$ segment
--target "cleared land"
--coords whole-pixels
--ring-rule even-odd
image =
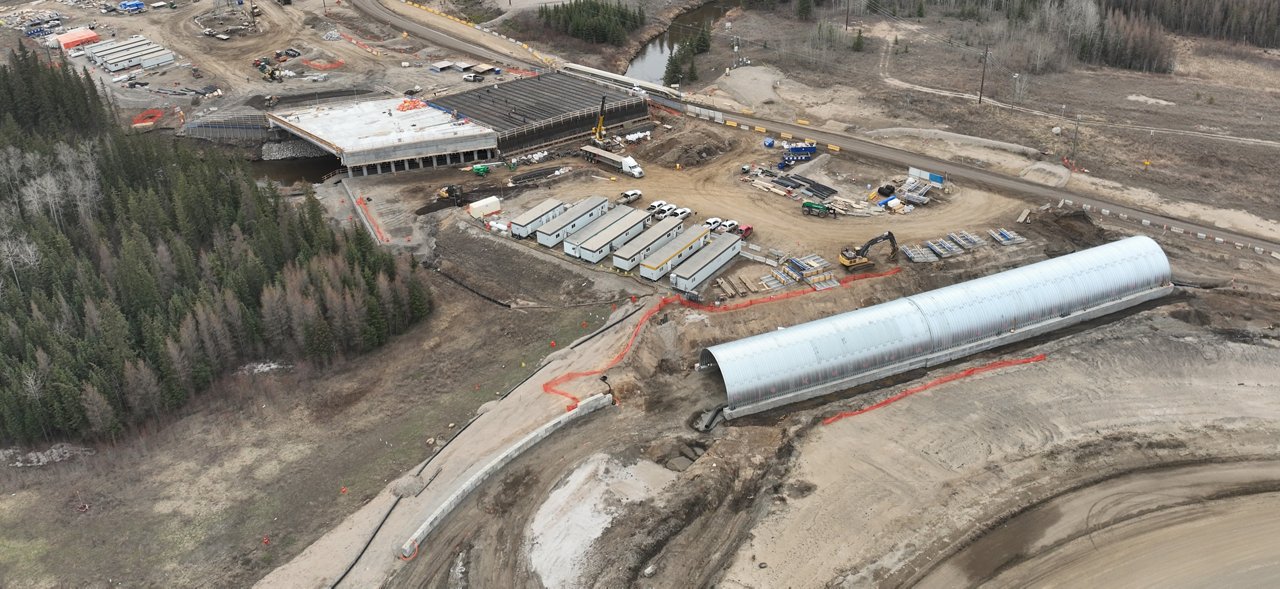
[[[666,310],[643,329],[633,352],[608,375],[622,408],[601,412],[547,439],[480,488],[422,545],[422,556],[404,565],[392,555],[430,503],[396,514],[349,586],[688,586],[765,587],[784,586],[1122,584],[1134,575],[1253,583],[1273,573],[1276,531],[1262,515],[1275,508],[1280,350],[1280,277],[1274,261],[1161,236],[1184,292],[1176,298],[924,374],[917,373],[699,433],[687,424],[724,398],[713,378],[690,369],[700,347],[830,315],[1094,245],[1134,229],[1049,210],[1018,229],[1030,242],[925,266],[908,264],[895,276],[730,313]],[[7,586],[88,586],[105,578],[141,585],[318,586],[358,551],[392,485],[491,400],[530,373],[551,347],[602,326],[614,300],[656,287],[487,233],[452,210],[415,218],[442,185],[463,182],[473,194],[500,194],[513,214],[550,195],[564,200],[640,187],[648,202],[664,199],[698,211],[690,222],[716,215],[756,226],[754,244],[826,257],[888,229],[907,242],[1012,224],[1025,202],[963,186],[908,216],[826,219],[801,216],[796,202],[741,183],[738,165],[771,161],[755,135],[669,117],[650,142],[634,148],[648,176],[634,182],[568,158],[543,164],[577,167],[567,180],[508,192],[503,170],[482,181],[450,169],[360,181],[379,215],[443,272],[431,282],[436,311],[423,327],[357,365],[235,378],[183,415],[92,456],[37,470],[4,468],[0,499],[0,584]],[[896,85],[888,79],[959,93],[972,93],[973,54],[932,38],[967,26],[948,19],[908,27],[864,19],[869,51],[829,60],[787,42],[808,25],[753,12],[733,12],[733,33],[770,43],[746,48],[757,65],[706,81],[702,89],[719,102],[839,131],[921,127],[1009,142],[1051,154],[1040,162],[974,141],[908,133],[884,141],[1078,189],[1257,232],[1273,231],[1280,209],[1264,190],[1274,153],[1266,148],[1103,127],[1082,128],[1079,159],[1099,180],[1062,172],[1071,135],[1050,132],[1062,122]],[[390,64],[447,58],[351,11],[305,0],[289,9],[266,2],[264,34],[224,43],[196,35],[189,18],[206,6],[109,19],[121,34],[142,32],[189,56],[231,91],[220,107],[251,96],[351,88],[448,90],[458,78]],[[1133,124],[1266,138],[1276,130],[1256,109],[1275,101],[1273,55],[1232,56],[1213,43],[1187,41],[1173,78],[1085,69],[1034,80],[1020,103],[1054,114],[1068,97],[1068,111]],[[534,380],[497,410],[483,453],[454,449],[441,456],[441,486],[423,494],[430,500],[516,432],[561,408]],[[838,411],[868,406],[908,386],[988,360],[1046,352],[1048,361],[943,386],[886,408],[828,426],[817,423]],[[309,59],[345,60],[328,82],[266,84],[247,65],[252,59],[293,44]],[[802,172],[841,188],[845,197],[903,172],[841,156]],[[318,40],[331,23],[407,55],[376,58],[350,43]],[[599,340],[599,348],[556,367],[590,366],[615,354],[626,323]],[[719,33],[711,53],[698,61],[704,76],[728,63],[732,53]],[[329,186],[321,196],[339,221],[351,212]],[[156,94],[120,89],[132,107],[157,106]],[[740,262],[728,273],[751,281],[766,272],[763,265]],[[154,79],[191,85],[190,72],[177,68]],[[909,42],[909,52],[884,51],[895,34]],[[566,514],[571,530],[548,525],[549,514]],[[1004,102],[1012,91],[1005,81],[990,88]],[[574,392],[594,392],[599,382],[579,382]],[[893,266],[876,251],[877,270]]]

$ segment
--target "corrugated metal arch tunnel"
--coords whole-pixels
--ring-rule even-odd
[[[725,416],[730,419],[835,392],[906,371],[939,364],[1111,313],[1169,294],[1172,290],[1170,265],[1160,246],[1147,236],[1133,237],[1011,270],[838,315],[703,349],[700,364],[717,367],[724,383],[728,400]]]

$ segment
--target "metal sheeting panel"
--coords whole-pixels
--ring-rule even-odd
[[[858,376],[902,366],[879,377],[915,367],[931,365],[953,358],[946,352],[964,348],[967,354],[1019,339],[1019,331],[1041,333],[1047,325],[1085,311],[1128,299],[1134,301],[1112,310],[1147,300],[1139,295],[1164,288],[1171,280],[1170,266],[1160,246],[1148,237],[1134,237],[1087,250],[859,310],[707,348],[702,354],[701,363],[716,363],[726,386],[729,413],[746,414],[743,408],[759,404],[762,410],[778,404],[775,399],[808,391],[814,393],[795,400],[839,390],[840,384],[866,382]]]

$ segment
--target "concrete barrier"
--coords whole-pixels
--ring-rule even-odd
[[[492,460],[468,479],[434,511],[427,518],[401,547],[401,558],[409,558],[416,555],[420,543],[437,526],[463,501],[477,488],[496,472],[507,465],[518,456],[566,425],[599,409],[612,405],[612,395],[605,394],[591,397],[580,402],[577,408],[558,417],[528,434]]]

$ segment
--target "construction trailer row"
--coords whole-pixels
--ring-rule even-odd
[[[668,217],[656,222],[647,230],[615,251],[613,257],[613,264],[617,269],[630,272],[652,253],[670,241],[683,230],[682,220],[674,217]]]
[[[670,280],[673,288],[685,292],[694,292],[697,287],[717,273],[739,254],[742,248],[742,238],[734,233],[723,233],[714,237],[709,244],[699,250],[685,262],[674,269],[671,273]]]
[[[629,211],[612,225],[579,244],[577,257],[589,263],[599,263],[615,251],[645,231],[646,223],[650,217],[650,212],[632,209],[628,207],[619,206],[618,209],[625,209]]]
[[[623,206],[618,206],[608,210],[601,216],[563,240],[563,249],[564,253],[573,257],[581,257],[581,245],[598,234],[604,232],[635,209]]]
[[[513,235],[524,238],[535,234],[539,243],[547,248],[561,245],[565,253],[591,263],[599,263],[612,254],[614,267],[624,271],[637,271],[642,277],[656,282],[669,275],[673,288],[686,292],[692,292],[728,265],[742,250],[742,237],[731,233],[716,235],[705,224],[685,229],[682,221],[674,217],[658,220],[646,228],[651,216],[649,212],[621,205],[610,209],[608,199],[593,195],[569,207],[557,199],[548,199],[513,220],[510,225]]]
[[[590,224],[594,220],[607,212],[609,202],[606,198],[598,196],[591,196],[580,201],[562,213],[551,218],[536,228],[536,238],[539,244],[548,247],[554,247],[560,244],[567,237]]]
[[[127,39],[106,41],[83,46],[86,55],[91,62],[109,72],[114,72],[135,67],[149,68],[169,64],[175,61],[174,53],[142,36],[134,36]]]
[[[684,260],[691,256],[708,242],[710,238],[710,230],[705,224],[687,229],[679,234],[641,262],[639,272],[641,277],[655,281],[660,280]]]

